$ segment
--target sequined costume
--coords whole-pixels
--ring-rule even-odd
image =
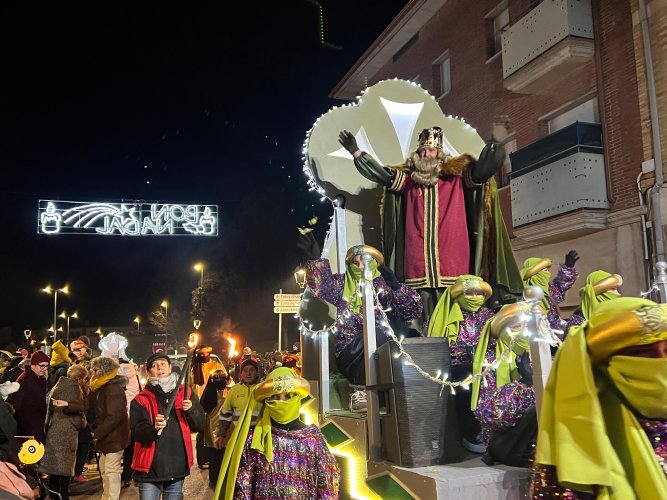
[[[563,264],[559,267],[557,275],[549,284],[549,293],[546,298],[550,306],[547,316],[551,328],[557,330],[564,330],[564,325],[566,322],[561,320],[559,313],[559,309],[558,305],[564,301],[565,295],[571,288],[577,279],[579,274],[575,267],[570,267]]]
[[[243,452],[238,472],[235,494],[235,499],[274,499],[279,498],[302,499],[338,499],[339,468],[335,460],[329,452],[321,432],[314,424],[302,429],[288,431],[272,426],[273,459],[270,464],[264,455],[255,450],[249,448],[248,444],[252,442],[253,432],[248,435],[247,444]]]
[[[306,274],[307,284],[315,296],[328,302],[335,306],[339,316],[345,314],[338,322],[335,332],[335,352],[337,357],[363,330],[363,323],[361,315],[347,309],[347,303],[343,298],[344,280],[345,274],[333,274],[327,259],[309,260],[306,265]],[[419,317],[422,308],[421,301],[418,294],[406,285],[401,285],[398,290],[392,290],[381,276],[373,279],[373,284],[378,294],[380,303],[384,309],[391,306],[391,310],[387,313],[390,320],[394,319],[407,320]],[[382,333],[384,329],[376,319],[376,332],[386,338]]]
[[[515,426],[528,409],[535,404],[535,397],[533,388],[518,381],[507,384],[499,388],[495,388],[495,376],[492,384],[488,384],[491,389],[485,388],[480,390],[480,394],[475,415],[481,425],[483,441],[487,445],[492,431],[504,432]]]
[[[460,365],[471,365],[473,361],[473,353],[479,341],[481,333],[487,321],[493,317],[494,312],[485,307],[483,307],[474,312],[462,310],[463,320],[460,324],[459,334],[457,340],[450,346],[451,352],[452,367]],[[495,355],[496,341],[491,338],[487,350],[487,361],[492,362]]]

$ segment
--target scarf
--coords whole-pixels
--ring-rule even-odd
[[[286,400],[265,400],[262,414],[255,427],[251,448],[256,450],[265,455],[268,462],[272,462],[272,448],[271,420],[281,424],[286,424],[299,418],[301,403],[301,398],[295,395]]]
[[[547,270],[542,270],[532,276],[526,278],[525,274],[527,270],[542,261],[544,259],[538,258],[530,258],[525,261],[520,273],[523,281],[524,287],[529,286],[539,286],[544,292],[544,297],[541,302],[544,312],[548,313],[550,309],[550,304],[547,298],[549,295],[549,284],[551,275]]]
[[[168,375],[168,376],[160,378],[156,377],[149,377],[148,382],[152,385],[156,386],[160,386],[165,394],[172,392],[178,383],[179,375],[173,372]]]
[[[608,366],[597,368],[592,367],[586,344],[586,324],[570,329],[569,334],[555,358],[543,398],[539,428],[536,459],[538,463],[556,466],[559,481],[563,486],[584,492],[597,493],[597,499],[611,500],[631,498],[667,498],[667,479],[655,456],[653,449],[634,412],[656,418],[667,419],[667,360],[663,358],[640,358],[628,356],[611,356]]]
[[[343,299],[347,301],[349,309],[358,314],[360,311],[362,300],[357,290],[359,280],[363,278],[364,270],[359,268],[351,259],[346,266],[343,294]],[[369,266],[372,272],[372,279],[379,278],[380,274],[377,269],[378,265],[376,260],[372,259],[369,264]]]
[[[586,284],[580,292],[581,296],[581,308],[583,316],[587,320],[591,318],[594,310],[597,305],[620,297],[620,295],[609,292],[604,292],[596,296],[593,286],[596,283],[608,277],[612,276],[612,274],[606,271],[598,270],[589,274],[586,280]]]
[[[272,461],[271,417],[278,423],[286,423],[298,418],[302,399],[295,395],[285,401],[269,401],[257,389],[261,389],[261,384],[251,388],[247,404],[231,434],[224,454],[213,498],[218,499],[231,500],[233,499],[240,461],[243,453],[249,432],[252,417],[252,413],[257,401],[264,401],[259,420],[256,424],[252,442],[250,447],[265,455],[268,461]],[[269,382],[278,377],[289,377],[298,378],[292,369],[285,367],[278,367],[267,376],[265,382]],[[287,383],[283,385],[284,393],[290,389]]]
[[[463,293],[452,300],[451,291],[452,287],[448,287],[444,292],[437,304],[430,318],[427,333],[428,337],[447,337],[451,346],[457,341],[460,330],[460,322],[464,320],[462,310],[466,310],[471,312],[475,312],[479,310],[486,300],[485,296],[467,296]],[[457,278],[457,281],[468,279],[481,278],[471,275],[464,275]]]
[[[518,371],[515,361],[517,355],[523,354],[529,347],[529,338],[523,337],[515,341],[513,348],[506,359],[498,365],[495,370],[496,376],[496,387],[500,388],[519,378]],[[486,357],[486,353],[491,335],[491,324],[494,318],[490,318],[485,324],[478,344],[476,348],[473,363],[473,376],[482,373]],[[499,359],[502,353],[509,348],[511,342],[511,338],[507,332],[503,331],[496,340],[495,358]],[[480,386],[480,379],[476,378],[473,382],[472,386],[471,401],[471,411],[476,410],[479,396]]]
[[[89,383],[90,390],[93,392],[97,391],[107,383],[117,376],[118,372],[118,369],[116,369],[111,372],[105,375],[99,376],[92,376]]]

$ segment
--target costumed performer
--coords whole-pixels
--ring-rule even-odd
[[[586,279],[586,284],[579,292],[581,300],[580,307],[574,311],[567,323],[567,329],[573,326],[577,326],[582,324],[587,320],[591,318],[594,311],[597,306],[605,302],[619,298],[621,295],[618,289],[623,283],[623,279],[620,275],[601,270],[597,270],[589,274]]]
[[[557,276],[550,282],[552,263],[550,259],[538,258],[530,258],[526,259],[520,271],[524,287],[531,286],[539,286],[544,292],[544,297],[541,304],[547,316],[551,328],[555,330],[563,330],[565,322],[561,319],[559,305],[564,301],[565,295],[571,288],[579,275],[575,265],[579,257],[576,251],[572,250],[565,255],[565,263],[559,266]]]
[[[382,221],[383,248],[389,266],[400,280],[419,291],[424,305],[422,319],[426,320],[433,310],[445,287],[450,286],[459,275],[468,274],[481,276],[494,288],[495,296],[491,304],[513,302],[522,292],[521,280],[497,197],[496,185],[493,176],[505,162],[505,150],[502,144],[491,140],[485,147],[477,160],[468,154],[453,157],[443,152],[443,132],[439,126],[423,130],[418,136],[418,149],[401,165],[381,166],[369,154],[359,150],[355,137],[345,130],[340,133],[339,142],[354,158],[354,165],[362,176],[386,188],[382,208]]]
[[[493,311],[483,305],[492,293],[491,286],[479,277],[471,275],[463,275],[458,277],[452,286],[446,289],[438,302],[428,323],[427,336],[448,338],[451,351],[451,368],[450,381],[463,381],[471,375],[475,350],[484,329],[493,317]],[[466,390],[456,391],[456,413],[463,446],[470,451],[483,454],[484,448],[479,435],[480,426],[471,410],[471,392]],[[496,340],[491,338],[487,347],[487,358],[492,361],[495,354]]]
[[[649,300],[627,297],[600,304],[595,308],[585,324],[572,328],[555,358],[545,390],[540,417],[536,457],[538,471],[533,480],[533,498],[552,498],[557,495],[564,498],[628,499],[665,499],[667,493],[667,305],[659,305]]]
[[[366,412],[366,407],[363,320],[361,312],[362,300],[358,292],[359,282],[363,277],[365,266],[362,260],[362,254],[367,253],[373,257],[369,264],[372,274],[374,287],[378,295],[380,306],[384,309],[392,308],[387,314],[389,321],[407,321],[420,317],[422,305],[419,295],[411,288],[398,282],[393,272],[384,265],[384,258],[381,252],[369,245],[359,245],[351,247],[346,254],[346,273],[333,274],[328,260],[320,258],[319,246],[312,233],[300,234],[299,246],[307,255],[309,259],[306,265],[306,282],[313,295],[332,304],[336,308],[339,319],[335,324],[334,337],[336,365],[340,373],[350,381],[353,391],[350,404],[351,411]],[[376,313],[376,347],[384,344],[388,339],[380,322],[381,316]]]
[[[243,415],[231,437],[224,457],[215,492],[214,498],[227,500],[252,498],[259,499],[291,498],[296,499],[337,499],[340,474],[337,462],[329,450],[321,431],[315,424],[305,425],[299,418],[301,407],[309,398],[309,382],[296,375],[291,368],[281,367],[272,371],[263,382],[254,387]],[[255,402],[263,403],[261,417],[253,429],[250,423]]]

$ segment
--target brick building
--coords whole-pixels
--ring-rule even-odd
[[[664,244],[650,232],[655,222],[667,221],[667,200],[661,201],[664,191],[650,189],[661,179],[664,168],[661,152],[667,145],[667,120],[657,122],[667,109],[667,8],[666,2],[641,0],[479,0],[471,3],[458,0],[411,0],[331,92],[331,97],[353,101],[365,86],[394,76],[415,81],[435,96],[444,113],[462,116],[486,138],[495,131],[504,135],[509,157],[499,181],[505,216],[519,265],[530,256],[548,257],[559,264],[568,250],[576,249],[582,257],[578,265],[582,276],[574,289],[580,288],[588,272],[601,268],[624,275],[623,293],[634,296],[648,287],[653,262],[664,257]],[[574,307],[578,302],[577,293],[570,293],[564,306]],[[650,51],[645,50],[643,39],[650,40]],[[659,162],[661,172],[652,171]]]

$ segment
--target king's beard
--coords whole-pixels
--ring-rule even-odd
[[[436,158],[421,158],[418,152],[413,153],[411,157],[406,161],[410,171],[410,176],[415,183],[424,186],[433,186],[437,184],[441,169],[441,168],[447,157],[441,150]]]

